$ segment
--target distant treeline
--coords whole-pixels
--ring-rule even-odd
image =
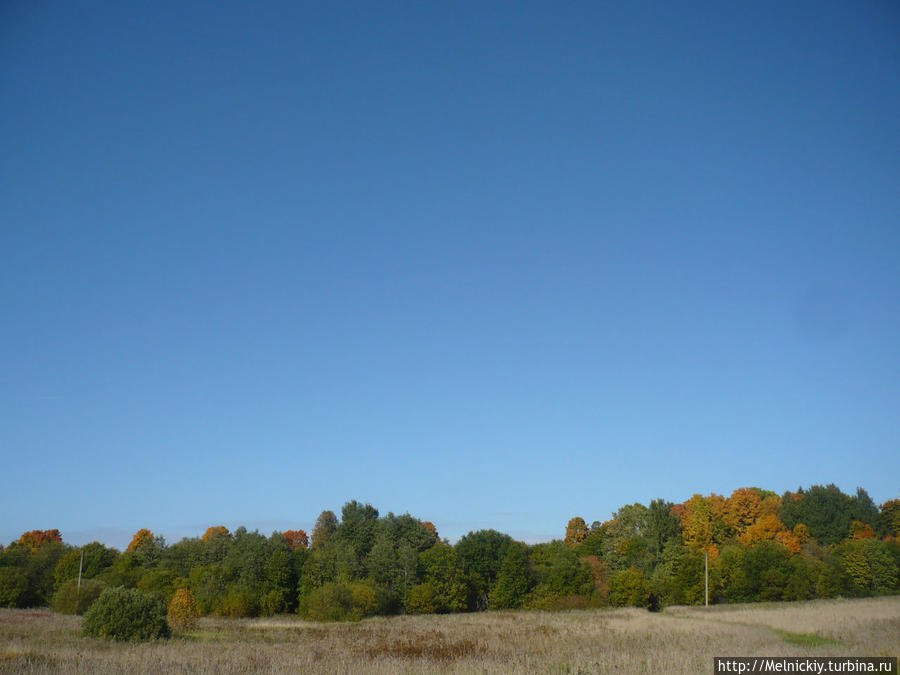
[[[876,506],[863,488],[851,497],[830,484],[782,495],[756,488],[739,488],[729,497],[696,495],[680,505],[661,500],[623,506],[608,521],[589,524],[579,516],[568,521],[564,539],[529,546],[493,529],[471,532],[452,545],[441,538],[433,525],[406,514],[381,516],[373,506],[352,501],[344,505],[340,519],[330,510],[321,513],[310,538],[300,529],[270,535],[211,526],[201,538],[186,538],[171,546],[148,530],[139,530],[124,553],[96,542],[77,548],[64,543],[58,530],[31,531],[0,551],[0,607],[52,606],[61,611],[83,613],[104,588],[120,586],[154,594],[169,602],[179,589],[187,589],[200,614],[246,617],[292,612],[314,620],[341,620],[402,613],[442,613],[514,608],[553,609],[633,605],[654,609],[671,604],[696,604],[704,602],[706,560],[709,565],[710,602],[743,602],[900,593],[900,499]]]

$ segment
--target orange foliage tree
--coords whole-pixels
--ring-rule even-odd
[[[726,502],[724,515],[727,523],[737,536],[743,535],[760,517],[762,500],[757,491],[751,488],[739,488],[733,492]]]
[[[230,534],[228,528],[224,526],[213,526],[209,527],[201,538],[202,541],[207,542],[212,538],[218,535],[221,536],[227,536]]]
[[[287,541],[291,551],[295,551],[302,547],[303,548],[308,548],[309,544],[309,539],[307,533],[302,529],[297,530],[288,530],[282,533],[283,538]]]
[[[858,520],[856,520],[851,523],[850,533],[851,531],[851,538],[855,540],[875,538],[876,534],[870,524],[865,524]]]
[[[435,525],[430,521],[424,521],[422,524],[424,528],[430,531],[434,536],[436,541],[439,536]]]
[[[126,549],[126,551],[132,551],[137,550],[154,545],[154,535],[149,529],[143,528],[136,532],[132,540]]]
[[[50,529],[48,530],[35,530],[23,533],[17,543],[22,546],[28,548],[31,552],[35,552],[42,546],[49,543],[62,543],[62,538],[59,529]]]

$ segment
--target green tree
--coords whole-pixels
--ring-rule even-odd
[[[319,516],[314,527],[311,539],[311,547],[314,549],[321,547],[328,541],[337,529],[339,523],[335,513],[329,510],[324,510]]]
[[[73,549],[61,556],[54,570],[54,581],[57,588],[67,580],[78,578],[79,568],[81,566],[82,579],[90,579],[98,576],[112,566],[119,554],[115,549],[109,548],[98,542],[92,542],[82,547]]]
[[[354,500],[345,504],[342,509],[342,517],[341,522],[333,535],[336,540],[349,543],[352,547],[358,559],[362,560],[371,549],[374,543],[379,513],[371,504],[362,504]]]
[[[459,540],[455,547],[461,564],[472,583],[476,598],[476,607],[482,609],[487,606],[490,589],[495,584],[500,572],[500,568],[506,552],[512,541],[511,537],[492,529],[468,533]]]
[[[465,611],[471,608],[472,596],[472,588],[470,580],[465,572],[456,550],[447,544],[439,543],[423,552],[419,556],[419,562],[423,580],[433,588],[436,611],[440,613]]]
[[[613,573],[610,582],[610,602],[616,606],[627,606],[646,607],[650,596],[650,586],[641,571],[634,567]]]
[[[27,606],[28,593],[29,589],[28,582],[28,578],[23,570],[16,567],[0,567],[0,607],[23,607]]]
[[[522,607],[535,585],[535,579],[530,565],[528,547],[520,542],[510,542],[506,548],[506,552],[500,567],[498,578],[490,593],[490,607],[498,609],[512,609]]]

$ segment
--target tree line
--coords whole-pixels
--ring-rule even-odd
[[[434,525],[407,514],[382,516],[374,506],[350,500],[339,514],[323,510],[310,536],[301,529],[265,535],[242,528],[211,527],[199,538],[186,538],[172,545],[146,529],[139,530],[123,553],[95,541],[79,548],[65,544],[58,530],[32,530],[0,550],[0,607],[51,606],[61,612],[84,613],[104,589],[121,587],[157,597],[164,602],[189,602],[198,614],[237,617],[295,613],[312,620],[355,620],[374,615],[462,612],[492,609],[557,609],[635,605],[655,610],[670,604],[697,604],[704,601],[705,566],[708,560],[710,602],[744,602],[880,595],[900,592],[900,499],[876,506],[863,488],[849,496],[832,484],[781,494],[757,488],[740,488],[728,496],[698,494],[678,505],[660,499],[622,506],[608,520],[589,523],[579,516],[569,520],[562,539],[530,545],[491,529],[470,532],[452,544],[440,537]]]

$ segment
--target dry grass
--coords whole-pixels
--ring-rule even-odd
[[[44,611],[0,610],[0,672],[31,673],[93,673],[116,672],[170,673],[193,672],[239,673],[262,672],[370,673],[503,672],[513,673],[678,672],[711,672],[713,656],[790,655],[896,655],[900,623],[900,597],[888,598],[702,608],[671,608],[659,615],[636,609],[541,612],[495,612],[463,615],[378,618],[354,624],[315,624],[288,617],[254,620],[202,619],[196,630],[168,641],[126,645],[79,637],[80,619]]]

